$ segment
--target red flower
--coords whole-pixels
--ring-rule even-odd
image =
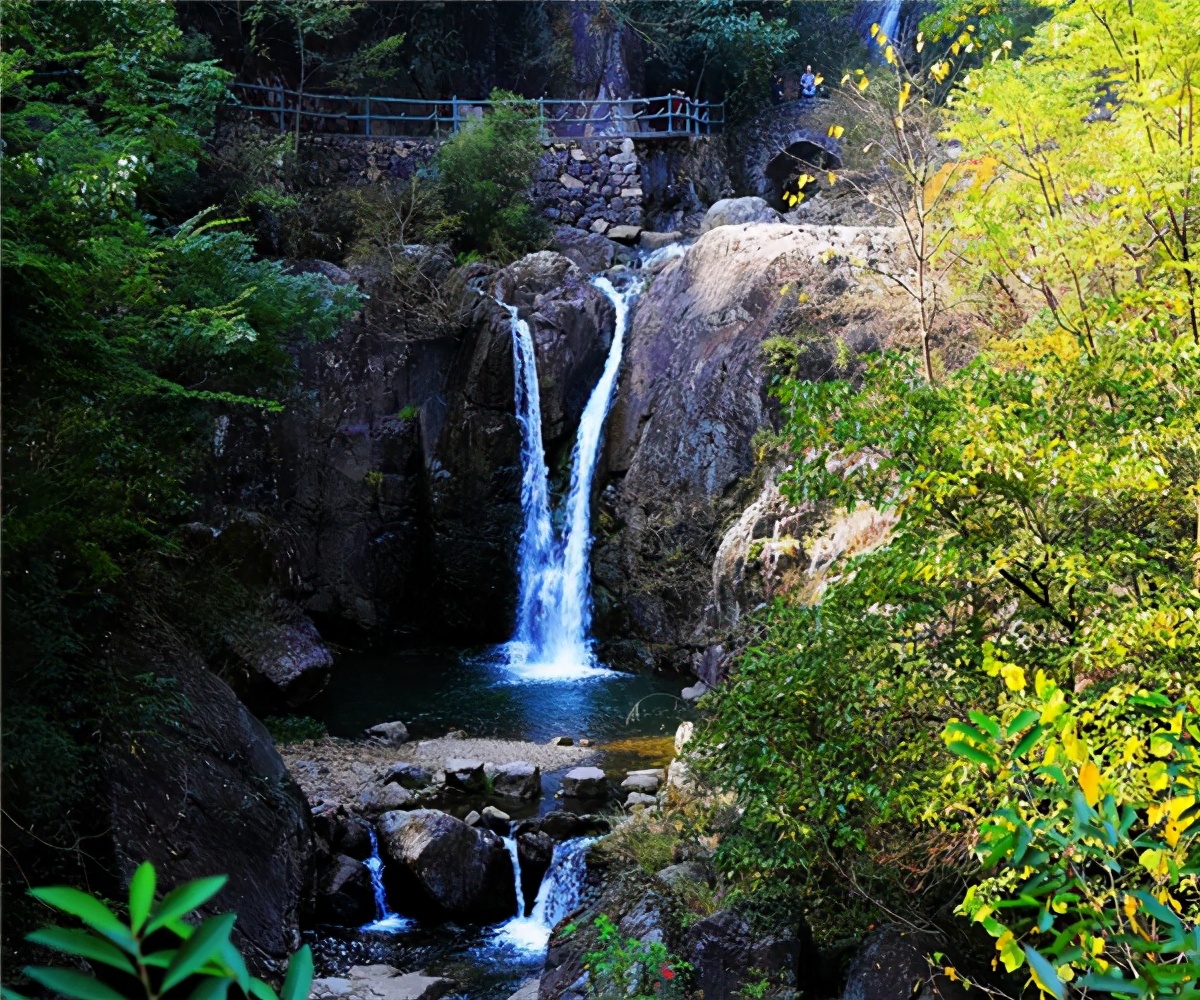
[[[675,976],[675,972],[670,966],[664,965],[660,970],[660,974],[664,980],[672,980]]]

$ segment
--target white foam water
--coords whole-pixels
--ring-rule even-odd
[[[518,914],[499,928],[494,944],[509,947],[519,952],[531,954],[544,954],[554,926],[578,906],[581,896],[587,850],[596,839],[583,837],[562,842],[555,847],[549,868],[543,878],[530,915],[524,916],[524,903],[521,895],[519,864],[515,867],[518,887]]]
[[[515,635],[505,648],[508,671],[522,681],[561,681],[613,675],[596,662],[590,635],[592,605],[590,588],[591,498],[605,420],[611,405],[621,362],[629,308],[640,287],[636,282],[619,292],[606,277],[596,277],[593,283],[613,304],[616,319],[612,342],[604,369],[584,408],[573,450],[569,490],[563,507],[561,535],[554,527],[541,431],[541,413],[534,344],[528,324],[519,317],[516,307],[507,305],[513,336],[514,402],[521,433],[523,527],[518,555],[519,594]]]

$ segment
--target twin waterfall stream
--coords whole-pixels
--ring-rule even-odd
[[[589,559],[592,542],[590,518],[592,490],[604,423],[612,401],[621,360],[629,308],[641,285],[636,280],[619,292],[607,277],[596,277],[593,284],[613,303],[616,316],[613,338],[604,369],[583,411],[572,455],[571,475],[559,531],[555,530],[542,437],[540,401],[533,340],[528,324],[519,317],[517,307],[501,303],[509,311],[512,330],[516,413],[521,429],[523,529],[519,549],[519,593],[515,635],[506,648],[509,669],[522,680],[566,680],[609,672],[595,662],[590,640],[591,608]]]

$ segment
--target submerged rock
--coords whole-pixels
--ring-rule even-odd
[[[384,878],[391,898],[406,900],[406,906],[418,915],[485,922],[493,922],[511,915],[516,909],[516,886],[511,858],[501,839],[489,830],[471,826],[437,809],[386,812],[377,823],[381,855],[385,863]]]

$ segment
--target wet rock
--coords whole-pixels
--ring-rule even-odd
[[[655,795],[645,794],[637,792],[631,792],[627,797],[624,804],[626,809],[632,809],[652,807],[657,805],[657,799]]]
[[[480,760],[456,758],[450,758],[445,761],[445,784],[447,788],[470,794],[481,794],[485,789],[485,779],[484,762]]]
[[[661,771],[654,773],[642,773],[632,772],[621,782],[621,788],[627,792],[636,792],[653,795],[659,790]]]
[[[610,228],[606,234],[607,238],[617,242],[632,243],[637,240],[641,231],[641,227],[637,225],[618,225]]]
[[[382,779],[384,784],[394,782],[409,790],[417,790],[429,786],[433,781],[433,772],[428,768],[416,763],[406,761],[397,763],[390,767]]]
[[[484,827],[501,836],[508,836],[511,828],[511,816],[492,805],[488,805],[482,810],[481,821]]]
[[[318,882],[316,902],[316,916],[319,921],[345,926],[359,926],[370,921],[375,915],[373,890],[369,872],[363,862],[339,853],[333,857]]]
[[[463,819],[464,823],[469,826],[475,826],[479,824],[481,820],[481,814],[475,810],[471,810]]]
[[[761,198],[749,196],[747,197],[723,199],[715,203],[708,209],[701,226],[701,231],[706,232],[722,226],[756,223],[782,223],[781,215]]]
[[[555,810],[542,817],[535,827],[557,841],[567,840],[582,836],[592,836],[609,832],[610,825],[604,817],[588,814],[580,815],[564,810]]]
[[[744,919],[731,911],[726,910],[715,913],[696,922],[687,932],[685,956],[693,967],[696,984],[706,997],[732,997],[738,994],[744,984],[749,965],[751,946],[750,927]]]
[[[680,231],[662,232],[643,231],[640,235],[639,240],[640,245],[644,250],[653,251],[683,239],[683,235]]]
[[[681,695],[682,700],[689,703],[696,701],[708,693],[709,687],[701,681],[699,681],[694,685],[682,688]]]
[[[608,784],[606,774],[601,770],[594,767],[579,767],[567,772],[562,781],[562,794],[568,798],[591,799],[598,799],[608,797]]]
[[[612,266],[618,247],[613,241],[601,235],[607,228],[608,224],[602,220],[597,220],[590,233],[567,225],[556,227],[551,244],[552,248],[575,263],[584,273],[592,273],[605,270]]]
[[[386,785],[366,788],[360,795],[358,803],[362,812],[369,815],[375,815],[389,811],[410,808],[417,802],[416,796],[410,791],[397,783],[393,782]]]
[[[543,878],[549,867],[552,859],[555,841],[544,832],[523,833],[517,840],[518,858],[521,871],[521,887],[526,908],[530,907],[535,899]]]
[[[409,737],[407,728],[403,722],[397,721],[391,721],[374,725],[365,730],[366,737],[381,742],[400,745],[407,742]]]
[[[392,966],[378,965],[350,967],[346,978],[317,979],[313,981],[311,995],[314,1000],[331,1000],[338,997],[347,1000],[438,1000],[454,988],[452,980],[427,975],[422,972],[402,973]]]
[[[334,850],[357,860],[365,860],[370,856],[371,850],[369,830],[371,825],[360,816],[344,815],[338,817],[334,826],[331,846]]]
[[[568,736],[556,736],[549,741],[550,745],[557,746],[570,746],[574,745],[574,739]]]
[[[531,800],[541,796],[541,775],[540,768],[525,761],[517,761],[495,766],[492,774],[493,790],[495,795],[505,798],[519,800]]]
[[[237,686],[244,701],[259,713],[283,711],[298,707],[316,696],[327,684],[334,661],[331,653],[311,620],[303,615],[293,612],[291,619],[271,624],[240,644],[238,658],[243,670],[241,682]]]
[[[384,813],[378,823],[381,854],[385,862],[384,879],[390,896],[406,899],[415,915],[492,923],[512,914],[516,907],[516,888],[511,858],[501,839],[489,830],[473,827],[439,810],[422,809]]]

